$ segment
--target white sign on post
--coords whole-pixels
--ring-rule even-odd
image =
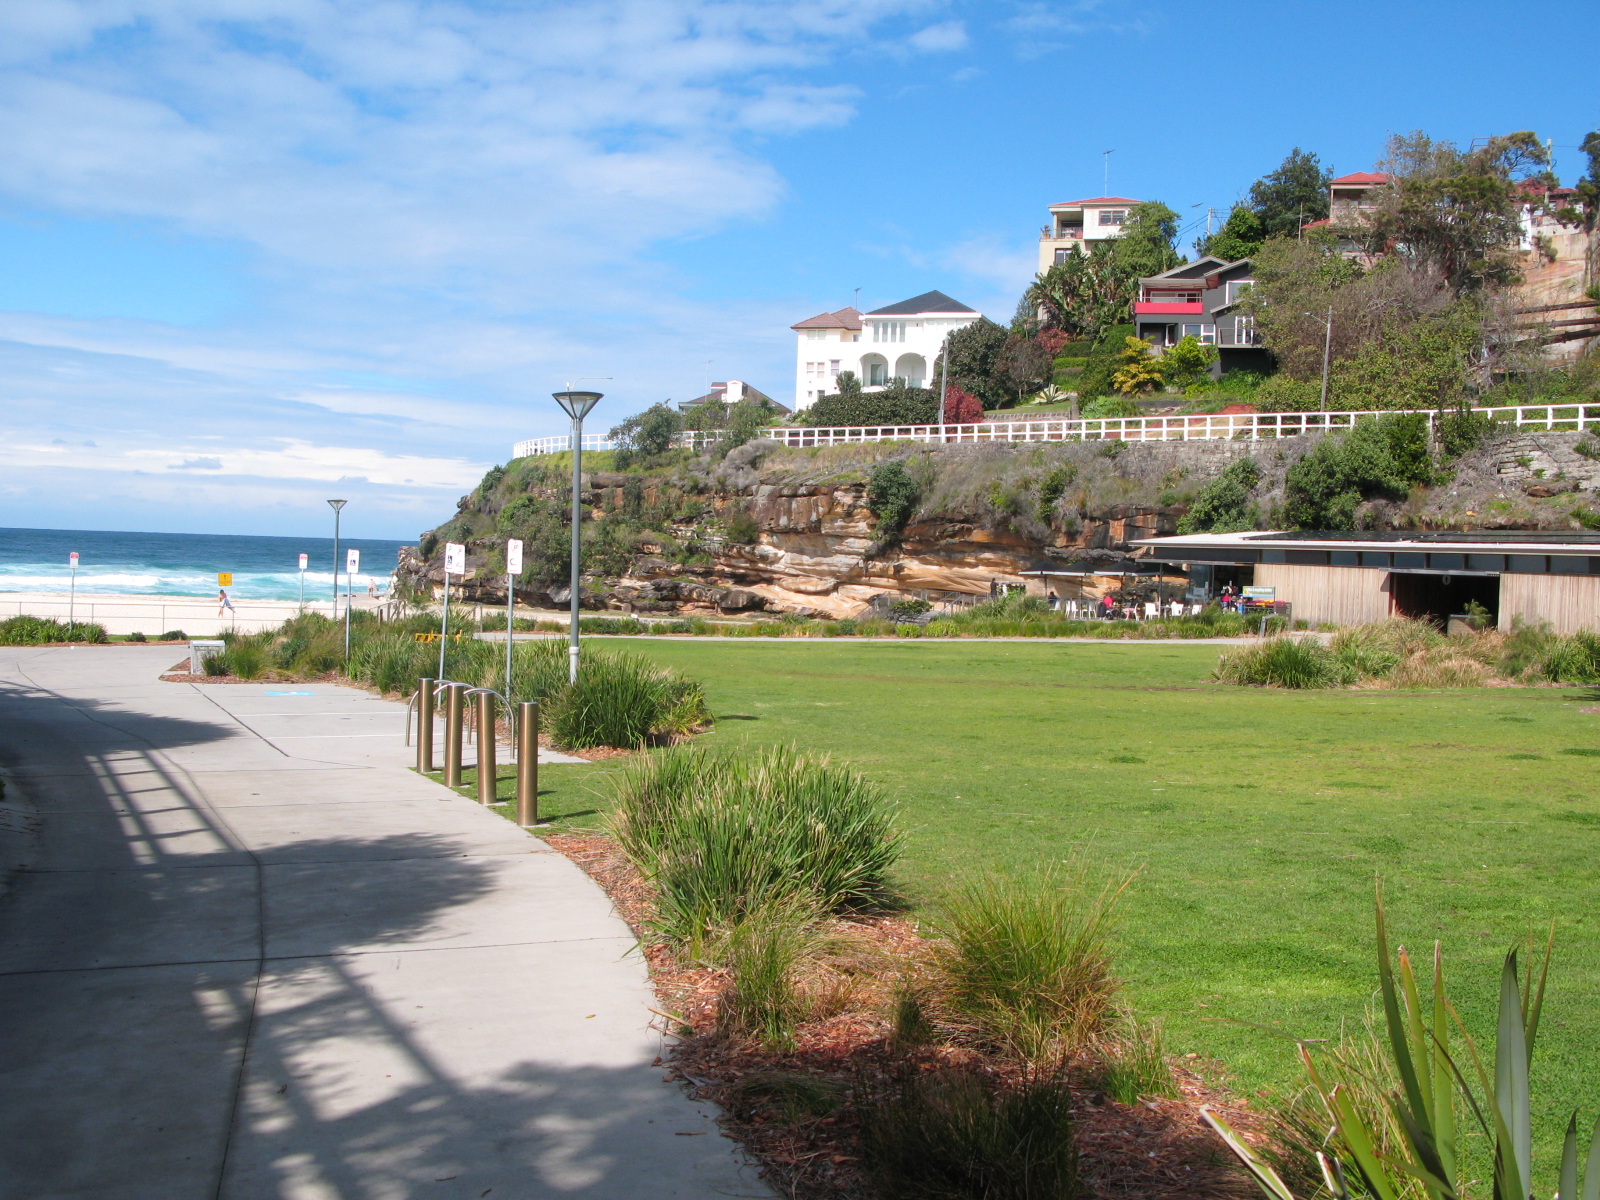
[[[506,546],[506,573],[513,576],[521,575],[523,568],[523,542],[519,539],[508,539]]]
[[[72,570],[76,570],[79,564],[79,560],[80,556],[78,552],[69,552],[69,565]]]
[[[359,572],[360,553],[358,549],[347,549],[346,571],[347,575]]]
[[[445,574],[464,575],[466,570],[466,550],[464,544],[447,543],[445,549]]]
[[[299,570],[304,571],[308,568],[309,555],[305,553],[301,553],[299,556]]]

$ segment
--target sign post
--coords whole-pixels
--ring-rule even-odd
[[[69,587],[69,621],[68,640],[71,640],[75,624],[75,580],[79,562],[79,553],[75,551],[69,553],[70,582]]]
[[[448,622],[450,578],[452,574],[465,575],[465,544],[447,543],[445,548],[443,609],[441,627],[438,679],[442,682],[447,678],[445,671],[446,648],[448,640]]]
[[[304,595],[305,575],[308,565],[308,556],[305,552],[298,555],[299,565],[299,611],[303,614],[305,604]]]
[[[348,548],[346,554],[345,570],[346,578],[345,646],[345,660],[348,665],[350,651],[350,640],[352,588],[352,576],[359,568],[360,553],[358,549]]]
[[[512,656],[514,613],[515,583],[523,569],[523,542],[519,539],[508,539],[506,547],[507,603],[506,626],[506,642],[504,692],[508,704],[512,704]]]

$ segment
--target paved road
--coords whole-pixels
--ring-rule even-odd
[[[7,784],[0,816],[0,1097],[0,1196],[8,1200],[358,1200],[769,1196],[710,1118],[650,1065],[662,1048],[648,1028],[651,994],[631,937],[600,891],[570,862],[497,816],[405,769],[401,708],[346,687],[160,684],[172,648],[0,649],[0,758]]]

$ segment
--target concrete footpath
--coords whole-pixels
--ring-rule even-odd
[[[0,648],[0,763],[6,784],[0,816],[0,1097],[0,1198],[7,1200],[347,1200],[715,1197],[771,1195],[711,1118],[652,1064],[663,1048],[650,1026],[653,996],[630,934],[597,887],[566,859],[499,817],[406,769],[402,706],[325,684],[197,686],[158,682],[173,649]]]

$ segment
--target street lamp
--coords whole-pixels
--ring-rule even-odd
[[[1330,359],[1333,308],[1330,304],[1326,320],[1307,311],[1304,315],[1323,323],[1325,327],[1325,340],[1322,373],[1320,407],[1322,411],[1327,412],[1327,405]]]
[[[332,617],[337,620],[338,610],[339,544],[340,517],[342,509],[349,501],[342,499],[330,499],[326,502],[333,508],[335,515],[335,525],[333,555],[334,559],[333,590],[333,602]]]
[[[573,390],[569,382],[567,391],[553,393],[553,397],[572,420],[571,446],[573,457],[571,531],[569,682],[577,683],[579,658],[581,501],[581,457],[583,420],[603,396],[597,392]]]

